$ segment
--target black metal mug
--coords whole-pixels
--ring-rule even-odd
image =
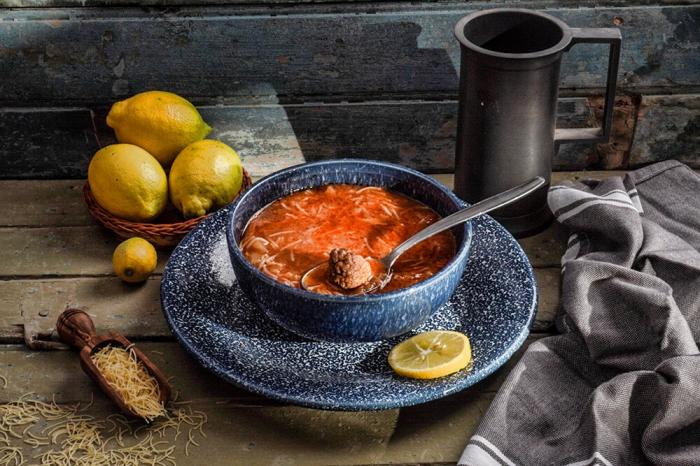
[[[462,18],[455,26],[455,35],[461,45],[460,93],[456,153],[455,193],[466,201],[475,202],[540,175],[548,181],[543,187],[523,200],[494,212],[494,217],[516,236],[524,236],[541,230],[552,218],[546,202],[550,179],[552,159],[559,144],[570,142],[603,142],[608,140],[611,127],[621,41],[620,30],[613,28],[571,28],[555,17],[534,10],[505,8],[480,11]],[[560,129],[555,127],[561,59],[564,53],[577,43],[607,43],[610,47],[603,124],[601,128]]]

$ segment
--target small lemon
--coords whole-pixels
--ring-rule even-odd
[[[187,218],[201,216],[216,208],[224,206],[232,201],[241,189],[243,178],[242,163],[237,153],[231,148],[222,142],[213,140],[203,140],[192,143],[180,152],[176,158],[170,170],[169,182],[170,198],[175,207]]]
[[[91,190],[98,204],[114,215],[131,221],[149,221],[158,216],[165,209],[167,202],[167,178],[164,170],[157,160],[144,150],[134,145],[128,144],[113,144],[98,151],[91,160],[88,169],[88,181]]]
[[[117,276],[126,282],[132,283],[136,283],[145,281],[155,269],[157,264],[157,254],[155,248],[147,241],[141,238],[135,237],[124,241],[118,245],[113,254],[112,260],[113,268]]]
[[[395,346],[391,351],[388,358],[389,364],[397,374],[407,377],[419,379],[431,379],[445,376],[456,372],[469,366],[472,360],[470,343],[468,337],[462,333],[451,331],[430,331],[416,335]]]
[[[197,109],[187,100],[175,94],[162,91],[150,91],[137,94],[125,100],[117,102],[111,108],[106,120],[108,125],[115,130],[118,142],[135,144],[151,153],[162,165],[166,166],[170,165],[177,154],[190,143],[202,139],[211,131],[211,127],[205,123]]]

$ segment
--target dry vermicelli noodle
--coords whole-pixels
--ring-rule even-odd
[[[16,465],[18,466],[24,464],[24,457],[21,448],[13,447],[0,447],[0,465]]]
[[[137,421],[130,420],[120,414],[113,414],[101,420],[85,413],[92,403],[83,408],[77,404],[61,406],[54,401],[48,402],[33,399],[34,394],[27,394],[14,401],[0,405],[0,466],[16,466],[34,464],[57,466],[112,466],[149,464],[154,465],[175,465],[175,442],[182,431],[186,429],[187,441],[184,448],[187,456],[191,445],[198,445],[194,435],[204,436],[203,426],[207,421],[206,415],[189,407],[176,406],[155,422],[136,428]],[[41,448],[43,452],[36,454],[34,448]],[[16,443],[24,446],[12,445],[13,437]],[[23,452],[23,448],[32,450]]]
[[[142,363],[138,361],[132,349],[126,349],[114,346],[105,346],[91,355],[92,361],[110,385],[114,387],[131,411],[140,416],[149,422],[165,414],[165,409],[160,399],[161,392],[158,383],[149,373]]]

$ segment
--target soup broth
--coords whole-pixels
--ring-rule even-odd
[[[275,201],[262,209],[249,221],[240,244],[241,250],[250,263],[279,282],[299,289],[302,275],[313,267],[328,260],[330,251],[335,248],[345,248],[364,257],[381,258],[418,231],[440,219],[439,214],[420,202],[384,188],[336,184],[300,191]],[[429,278],[443,268],[455,254],[456,241],[451,231],[446,231],[425,240],[404,253],[394,265],[392,279],[380,292],[385,292],[407,287]],[[341,290],[328,283],[322,283],[311,290],[322,293],[341,294]]]

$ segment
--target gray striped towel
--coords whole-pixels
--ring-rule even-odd
[[[506,465],[700,465],[700,327],[700,177],[689,168],[672,160],[598,182],[572,183],[550,188],[549,204],[556,217],[572,233],[562,260],[562,296],[557,325],[561,335],[543,338],[530,345],[501,388],[465,450],[458,464],[473,466]]]

